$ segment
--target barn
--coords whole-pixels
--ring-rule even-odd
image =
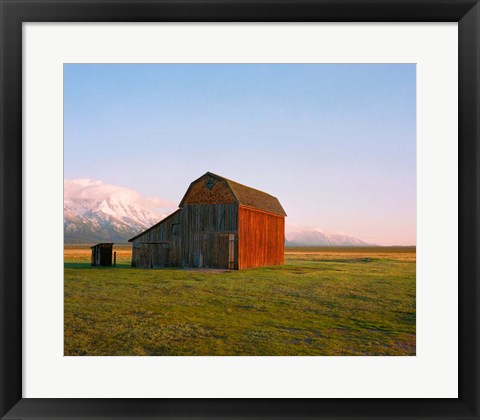
[[[177,267],[240,269],[284,264],[285,219],[286,213],[277,198],[264,192],[246,186],[212,173],[208,172],[191,183],[179,205],[179,209],[155,225],[129,240],[133,243],[132,254],[132,266],[144,268]]]

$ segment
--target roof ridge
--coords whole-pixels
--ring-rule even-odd
[[[233,183],[241,186],[261,193],[265,195],[267,195],[273,198],[277,198],[277,197],[265,192],[265,191],[242,184],[232,180],[227,179],[228,182],[232,182]]]
[[[176,210],[165,217],[153,225],[136,235],[128,240],[128,242],[131,242],[138,237],[151,230],[171,217],[178,212],[182,210],[182,208],[177,208]]]
[[[212,172],[207,172],[205,175],[209,174],[210,175],[214,176],[223,180],[229,183],[231,183],[236,184],[249,189],[256,191],[269,196],[273,198],[277,198],[277,197],[258,189],[238,182],[224,177],[216,174]]]

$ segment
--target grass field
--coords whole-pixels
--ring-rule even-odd
[[[67,355],[414,355],[416,318],[415,303],[415,278],[416,256],[414,248],[291,248],[286,250],[284,266],[239,271],[166,269],[160,270],[130,268],[130,248],[117,246],[117,267],[101,268],[90,267],[90,248],[80,246],[67,246],[65,250],[65,313],[64,351]]]

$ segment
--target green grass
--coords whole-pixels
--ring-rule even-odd
[[[226,272],[205,272],[175,269],[153,270],[130,268],[128,254],[120,254],[116,268],[94,268],[89,265],[88,254],[77,255],[71,254],[65,256],[65,355],[415,355],[415,257],[409,258],[370,252],[358,253],[343,251],[311,254],[300,253],[287,254],[285,266]]]

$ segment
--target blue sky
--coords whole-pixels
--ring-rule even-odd
[[[371,243],[411,245],[416,243],[416,70],[414,64],[338,64],[253,64],[249,65],[189,64],[120,65],[66,64],[64,68],[64,135],[65,179],[90,178],[133,189],[148,197],[157,197],[178,203],[192,180],[210,171],[277,196],[286,210],[290,227],[303,226],[331,232],[343,232]]]

